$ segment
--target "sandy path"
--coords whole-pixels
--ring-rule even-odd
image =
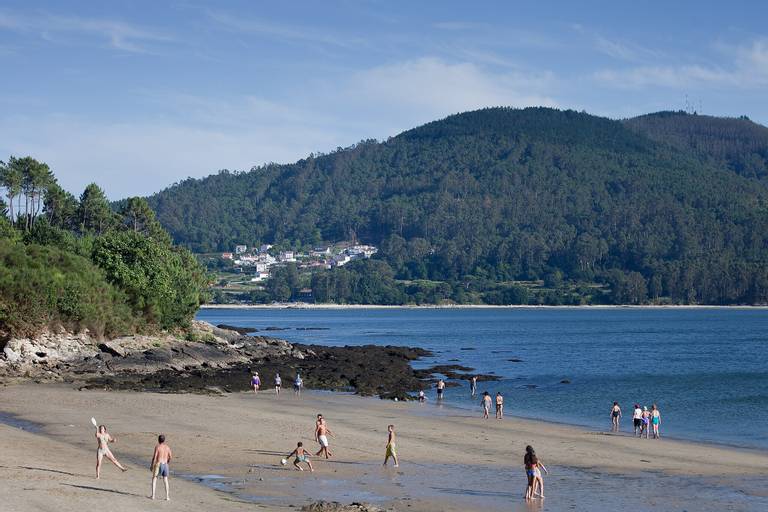
[[[526,444],[532,444],[548,466],[592,469],[624,475],[657,472],[674,475],[768,477],[768,453],[668,440],[638,440],[629,436],[605,435],[576,428],[520,419],[486,420],[434,404],[400,403],[325,393],[306,394],[300,401],[287,392],[278,401],[271,392],[255,395],[246,393],[221,396],[179,395],[125,392],[77,391],[65,386],[24,385],[4,387],[0,393],[0,409],[44,425],[45,438],[2,426],[0,493],[14,496],[12,506],[33,505],[10,510],[91,510],[110,499],[118,505],[114,510],[143,510],[142,501],[148,486],[146,465],[157,433],[165,432],[176,455],[172,468],[178,474],[214,474],[247,480],[251,495],[255,487],[261,497],[291,497],[297,506],[308,502],[305,480],[326,475],[351,481],[375,472],[383,457],[387,423],[396,424],[403,473],[414,475],[436,465],[458,464],[516,470]],[[335,456],[330,462],[315,459],[315,476],[279,467],[280,454],[289,452],[300,439],[313,451],[317,448],[312,438],[314,415],[322,411],[336,435],[330,442]],[[218,510],[240,510],[245,505],[232,500],[232,496],[175,478],[172,507],[188,510]],[[91,477],[95,445],[88,422],[92,414],[119,438],[113,450],[116,456],[127,461],[132,470],[123,477],[112,466],[105,468],[105,476],[99,484]],[[427,502],[411,502],[409,510],[452,509],[450,503]],[[385,488],[379,492],[398,500],[397,491]],[[18,466],[33,466],[52,471],[22,470]],[[95,490],[88,487],[115,489],[123,494]]]

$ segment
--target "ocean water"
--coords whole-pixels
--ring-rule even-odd
[[[583,426],[598,430],[610,430],[609,410],[615,399],[623,408],[622,431],[631,431],[632,404],[658,405],[662,415],[662,436],[768,449],[768,309],[637,309],[633,308],[511,309],[404,309],[216,309],[200,310],[198,318],[215,324],[224,323],[258,328],[280,327],[286,330],[266,333],[292,341],[328,345],[403,345],[427,348],[435,354],[415,364],[420,367],[446,363],[471,366],[478,372],[501,376],[501,381],[478,383],[478,392],[504,393],[506,411],[510,414]],[[461,387],[447,388],[444,403],[479,411],[479,397],[471,398],[467,382],[461,382]],[[430,402],[435,403],[433,390]]]

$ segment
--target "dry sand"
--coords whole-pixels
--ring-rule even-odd
[[[598,477],[614,484],[616,494],[637,485],[638,492],[645,492],[642,483],[661,478],[668,484],[698,478],[703,482],[727,482],[727,492],[750,498],[733,509],[746,510],[765,498],[758,489],[768,481],[768,453],[669,440],[639,440],[627,435],[611,435],[572,427],[509,417],[501,421],[484,419],[461,410],[416,403],[398,403],[331,393],[305,393],[300,400],[287,391],[277,400],[272,391],[215,396],[74,390],[65,385],[18,385],[0,389],[0,410],[43,426],[39,434],[0,425],[0,494],[3,498],[2,510],[150,510],[161,505],[147,500],[149,480],[148,464],[157,433],[165,432],[176,456],[172,464],[172,503],[162,505],[164,510],[255,510],[287,510],[288,505],[302,506],[316,497],[351,501],[368,498],[399,510],[472,510],[471,502],[489,511],[504,501],[519,507],[523,487],[522,456],[526,444],[532,444],[555,476],[547,480],[552,493],[571,494]],[[322,411],[335,435],[330,444],[335,457],[329,462],[313,458],[315,474],[302,473],[280,466],[279,459],[301,440],[312,452],[318,448],[313,439],[314,415]],[[119,439],[112,450],[131,470],[124,475],[107,461],[100,482],[93,479],[95,443],[89,420],[93,415]],[[401,468],[381,469],[388,423],[396,424]],[[473,478],[494,481],[498,491],[458,492],[465,487],[476,488]],[[219,475],[208,480],[231,492],[216,491],[192,481],[191,476]],[[696,486],[672,494],[684,503]],[[550,491],[546,510],[559,510]],[[743,475],[750,481],[749,489],[738,488]]]

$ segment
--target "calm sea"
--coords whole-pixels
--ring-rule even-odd
[[[216,324],[222,323],[258,328],[281,327],[287,330],[268,333],[291,341],[327,345],[402,345],[424,347],[436,354],[417,366],[447,363],[459,363],[503,378],[497,382],[479,383],[478,391],[503,392],[507,409],[511,414],[609,430],[609,411],[614,399],[624,408],[623,431],[631,429],[632,404],[658,404],[662,415],[662,435],[768,449],[768,309],[488,309],[228,309],[202,310],[197,318]],[[479,410],[478,400],[470,397],[466,381],[458,388],[447,388],[445,403]]]

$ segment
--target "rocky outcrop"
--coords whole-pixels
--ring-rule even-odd
[[[412,391],[424,388],[425,384],[412,369],[411,361],[430,354],[425,350],[388,346],[330,347],[294,344],[277,338],[243,335],[202,322],[195,322],[183,338],[166,334],[158,336],[134,335],[104,341],[92,338],[87,334],[50,333],[33,339],[13,339],[9,341],[0,360],[0,381],[23,379],[67,381],[85,387],[176,392],[229,392],[249,389],[252,372],[258,370],[265,387],[272,387],[275,375],[279,372],[287,389],[299,373],[307,388],[341,391],[352,391],[365,395],[377,395],[383,398],[409,399]]]

